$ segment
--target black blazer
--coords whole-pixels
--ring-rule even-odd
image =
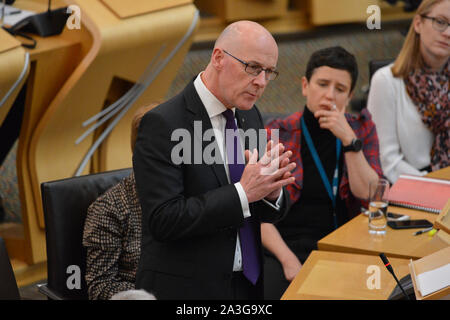
[[[172,132],[177,129],[184,128],[190,133],[192,147],[202,150],[212,142],[208,141],[199,142],[202,138],[194,134],[194,121],[201,121],[203,131],[212,128],[207,112],[191,82],[180,94],[148,112],[141,121],[133,157],[133,163],[138,195],[142,208],[142,230],[141,257],[136,278],[136,286],[154,294],[159,299],[232,299],[231,277],[235,253],[237,232],[244,219],[239,197],[234,185],[229,184],[223,164],[194,164],[174,164],[171,160],[172,150],[180,141],[171,141]],[[287,213],[288,201],[287,190],[283,190],[283,206],[279,212],[262,201],[250,204],[250,212],[258,221],[275,222],[282,218]],[[264,129],[260,112],[254,107],[248,111],[237,110],[236,115],[240,127],[244,130],[249,128]],[[256,232],[261,262],[262,258],[261,240],[259,224],[257,224]],[[262,274],[257,284],[262,297]],[[259,150],[264,150],[266,141],[261,141]],[[195,160],[193,151],[190,157]]]

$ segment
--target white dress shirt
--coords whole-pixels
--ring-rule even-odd
[[[215,137],[224,165],[228,181],[230,182],[229,174],[228,161],[227,157],[224,154],[226,149],[225,142],[225,134],[226,118],[221,114],[228,109],[208,90],[208,89],[204,84],[201,78],[201,72],[194,81],[194,86],[202,102],[205,107],[211,122]],[[233,185],[235,186],[239,196],[243,212],[244,218],[251,217],[248,200],[245,192],[239,181]],[[235,257],[233,267],[233,271],[242,271],[242,256],[240,242],[238,232],[237,237]],[[282,191],[275,205],[263,199],[264,202],[278,210],[280,209],[282,198]],[[241,135],[241,140],[242,152],[244,152],[243,145],[243,139]],[[231,110],[235,113],[235,107]]]
[[[433,144],[434,136],[433,134],[422,121],[421,116],[416,106],[408,95],[403,79],[394,77],[391,70],[392,64],[378,70],[374,75],[371,81],[370,90],[368,98],[368,109],[371,113],[376,127],[380,145],[380,153],[382,168],[385,175],[391,183],[395,182],[401,174],[423,175],[428,172],[419,170],[430,165],[430,152]]]

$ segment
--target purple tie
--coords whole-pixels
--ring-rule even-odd
[[[227,109],[223,114],[226,118],[225,137],[226,148],[230,180],[232,184],[239,182],[245,167],[245,163],[243,155],[239,136],[236,132],[237,128],[233,111],[231,109]],[[260,265],[258,257],[258,246],[256,241],[256,237],[254,229],[255,222],[253,218],[249,216],[249,218],[244,219],[244,225],[239,230],[239,234],[241,245],[243,264],[243,272],[247,279],[255,285],[260,274]],[[233,130],[228,133],[227,135],[227,130]]]

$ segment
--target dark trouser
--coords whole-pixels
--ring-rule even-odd
[[[255,286],[244,276],[243,272],[233,272],[232,280],[233,296],[234,300],[253,300],[258,299],[257,286]]]
[[[284,275],[283,269],[279,261],[275,257],[271,256],[265,255],[264,270],[264,300],[279,300],[286,290],[290,283],[291,282],[287,281]]]

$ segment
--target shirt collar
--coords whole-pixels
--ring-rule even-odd
[[[201,77],[202,71],[194,81],[194,85],[197,92],[202,102],[205,107],[207,112],[210,119],[214,117],[223,113],[227,109],[209,90],[205,85]],[[235,108],[232,108],[233,113],[235,113]]]

